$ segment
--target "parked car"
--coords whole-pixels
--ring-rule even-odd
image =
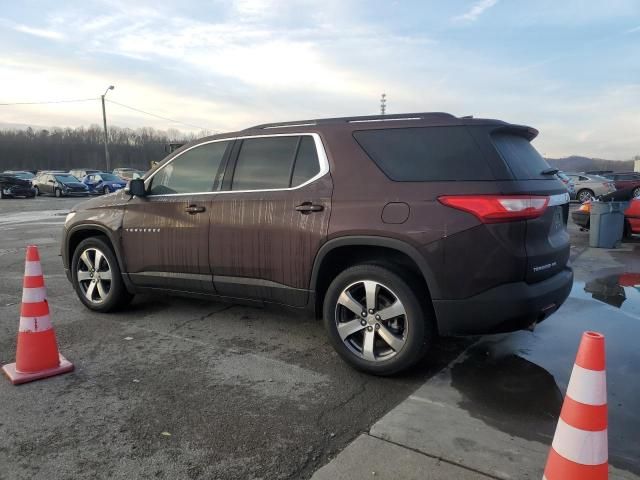
[[[49,173],[45,172],[38,175],[32,182],[36,190],[36,195],[49,194],[57,197],[68,196],[86,196],[89,192],[88,187],[75,177],[68,173]]]
[[[30,180],[34,178],[35,176],[32,172],[28,171],[16,170],[5,170],[4,173],[14,175],[21,179]]]
[[[623,190],[631,190],[631,197],[636,197],[640,196],[640,173],[634,172],[618,172],[616,173],[609,173],[604,175],[604,177],[614,182],[616,189]]]
[[[572,287],[573,273],[567,264],[571,250],[566,226],[570,199],[562,182],[530,142],[539,133],[533,128],[487,119],[458,118],[444,113],[417,113],[413,114],[330,119],[262,125],[238,132],[199,139],[170,154],[148,177],[131,181],[128,188],[104,198],[88,200],[75,207],[66,219],[61,250],[65,271],[81,302],[91,310],[105,312],[124,307],[135,293],[166,291],[203,295],[230,300],[281,304],[322,314],[328,335],[337,352],[354,367],[375,374],[393,374],[419,361],[436,335],[481,334],[528,328],[547,318],[565,301]]]
[[[136,169],[132,168],[115,168],[112,173],[118,176],[124,180],[129,180],[142,177],[146,172]]]
[[[626,237],[633,234],[640,234],[640,197],[634,197],[629,203],[629,207],[624,211],[625,219],[624,233]],[[578,209],[572,212],[571,216],[575,224],[584,229],[590,229],[590,216],[591,202],[587,201],[581,205]]]
[[[108,194],[116,191],[126,186],[127,182],[113,174],[101,172],[98,172],[87,175],[81,180],[89,189],[90,193]]]
[[[562,171],[558,171],[557,175],[559,179],[563,182],[570,196],[571,201],[576,199],[576,193],[575,186],[572,180],[563,172]]]
[[[609,179],[595,175],[582,173],[574,173],[564,172],[571,180],[574,184],[576,192],[576,199],[582,203],[593,198],[613,192],[616,190],[614,183],[609,180]]]
[[[69,171],[69,173],[79,179],[82,179],[88,175],[96,173],[101,172],[101,170],[95,169],[74,169]]]
[[[32,186],[30,180],[21,178],[18,173],[2,173],[0,176],[0,199],[20,197],[32,198],[35,197],[35,190]]]

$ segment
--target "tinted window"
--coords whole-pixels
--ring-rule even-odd
[[[493,175],[469,133],[464,127],[431,127],[427,128],[411,128],[356,131],[353,136],[369,156],[388,177],[395,181],[438,181],[461,180],[492,180]]]
[[[120,181],[120,178],[115,175],[111,174],[99,174],[101,175],[97,175],[96,178],[100,178],[104,181]]]
[[[293,187],[300,185],[313,177],[319,173],[320,169],[315,143],[313,138],[309,136],[302,136],[294,168],[291,185]]]
[[[634,180],[638,179],[638,177],[634,175],[630,174],[626,174],[624,175],[618,175],[617,178],[619,180]]]
[[[217,176],[227,147],[230,142],[216,142],[198,146],[187,151],[162,168],[152,179],[149,191],[150,194],[164,194],[187,193],[208,192],[212,190]]]
[[[491,135],[494,144],[503,159],[507,164],[515,178],[520,180],[533,179],[550,178],[540,173],[546,169],[550,168],[546,161],[529,142],[526,138],[517,135],[506,133],[495,133]]]
[[[300,137],[293,136],[289,137],[274,137],[249,139],[243,140],[236,165],[232,183],[232,190],[254,190],[284,188],[288,188],[292,165]]]

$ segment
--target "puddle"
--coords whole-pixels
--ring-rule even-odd
[[[620,309],[637,316],[640,321],[640,273],[626,273],[610,275],[593,279],[586,282],[575,282],[570,296],[578,298],[591,298]]]
[[[507,334],[482,337],[451,370],[451,384],[462,396],[459,406],[483,422],[508,434],[550,445],[581,337],[584,331],[591,330],[602,332],[606,339],[607,380],[609,419],[609,457],[611,465],[640,475],[640,458],[638,452],[640,425],[640,381],[637,373],[640,362],[640,275],[633,273],[619,273],[575,283],[570,296],[561,308],[532,332],[521,331]]]

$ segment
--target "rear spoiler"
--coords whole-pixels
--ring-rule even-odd
[[[531,141],[538,136],[539,132],[537,129],[527,126],[521,125],[508,125],[504,126],[500,126],[494,129],[491,133],[508,133],[523,137],[530,141]]]

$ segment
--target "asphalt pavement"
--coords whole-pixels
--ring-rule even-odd
[[[640,272],[640,242],[624,244],[619,250],[589,249],[586,234],[570,225],[576,284],[568,303],[534,331],[495,336],[441,340],[422,364],[396,378],[379,378],[357,373],[340,360],[326,340],[320,321],[276,308],[262,309],[167,296],[138,296],[127,311],[107,315],[90,312],[81,305],[63,273],[58,245],[65,213],[79,200],[41,197],[33,200],[0,200],[0,363],[14,362],[25,245],[39,245],[54,323],[61,351],[77,367],[73,373],[16,387],[0,377],[0,479],[115,478],[300,479],[359,478],[500,478],[540,478],[581,333],[591,327],[607,334],[611,478],[635,479],[639,473],[640,399],[634,373],[639,361],[640,294],[631,274]]]
[[[262,309],[167,296],[137,296],[128,310],[115,314],[95,314],[82,306],[66,279],[59,255],[59,241],[66,212],[80,200],[40,197],[36,199],[0,201],[0,364],[14,362],[25,245],[34,243],[39,247],[54,325],[62,354],[76,365],[73,373],[15,387],[0,377],[0,479],[109,478],[165,478],[288,479],[309,478],[313,472],[462,352],[471,340],[450,339],[440,342],[426,360],[408,373],[394,378],[378,378],[358,373],[341,361],[328,343],[320,321],[289,311]]]

